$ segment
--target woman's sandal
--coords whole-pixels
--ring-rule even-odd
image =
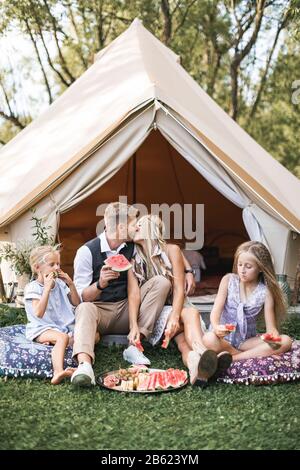
[[[198,379],[206,381],[207,380],[212,376],[213,376],[217,369],[218,363],[218,359],[217,355],[214,351],[210,350],[206,350],[201,354],[198,369]]]
[[[211,381],[215,381],[219,376],[229,368],[232,362],[232,356],[229,352],[225,351],[221,351],[217,356],[217,367],[216,371],[210,379]]]

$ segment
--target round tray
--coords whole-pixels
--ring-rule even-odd
[[[176,387],[171,387],[167,389],[151,390],[139,391],[141,390],[124,390],[120,387],[122,386],[109,387],[105,385],[104,384],[104,378],[108,376],[113,374],[114,375],[118,373],[118,370],[114,370],[106,372],[105,372],[99,375],[96,381],[98,385],[108,390],[113,391],[125,393],[134,393],[143,394],[169,392],[175,391],[180,389],[186,386],[188,382],[188,379],[182,384]],[[162,372],[165,370],[161,369],[148,369],[150,373],[151,372]]]

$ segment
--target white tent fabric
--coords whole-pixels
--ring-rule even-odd
[[[99,188],[117,172],[127,161],[146,138],[151,130],[151,126],[153,122],[155,113],[155,108],[153,104],[142,111],[125,125],[110,139],[65,180],[63,185],[58,186],[44,201],[44,204],[39,204],[36,213],[38,217],[43,217],[46,225],[51,226],[53,236],[57,234],[59,225],[59,215],[69,210]],[[28,221],[31,216],[29,211],[22,216],[15,223],[11,225],[11,240],[18,240],[21,236],[30,238],[31,230]]]
[[[243,219],[250,239],[260,241],[269,246],[274,257],[276,272],[282,272],[284,268],[285,251],[278,243],[278,233],[286,237],[289,231],[286,227],[263,211],[258,209],[238,186],[225,169],[218,163],[192,134],[186,131],[185,127],[180,125],[178,119],[174,119],[170,113],[163,111],[158,103],[148,107],[123,127],[73,173],[65,180],[64,184],[54,190],[48,200],[48,205],[39,208],[38,215],[44,217],[53,230],[53,234],[56,234],[59,226],[59,216],[73,207],[104,184],[108,180],[121,168],[146,138],[154,124],[177,151],[216,189],[234,204],[243,209]],[[29,213],[12,225],[12,239],[18,239],[20,233],[24,234],[28,228],[28,221]],[[265,233],[261,230],[260,219],[264,226],[268,218],[272,228]],[[104,154],[110,158],[103,158]],[[107,164],[113,161],[113,165]]]
[[[215,160],[211,156],[198,140],[193,137],[191,133],[187,132],[183,126],[178,125],[179,121],[171,118],[169,113],[160,112],[156,119],[157,127],[171,144],[210,184],[234,204],[243,209],[243,220],[250,239],[260,241],[270,247],[273,253],[276,248],[277,244],[275,243],[270,246],[252,209],[254,205],[244,192],[238,186],[222,166]],[[279,270],[283,270],[282,262],[281,265],[275,266]],[[273,230],[275,228],[274,224],[279,223],[277,221],[273,223]]]
[[[243,209],[243,219],[250,238],[261,240],[268,244],[274,256],[278,272],[284,272],[286,260],[292,258],[287,252],[299,245],[299,235],[294,245],[290,232],[300,232],[300,182],[261,147],[210,98],[178,63],[177,56],[145,29],[139,20],[135,20],[129,28],[98,55],[94,64],[38,118],[19,134],[0,151],[0,227],[7,227],[11,241],[31,236],[30,207],[37,206],[37,215],[45,217],[55,233],[58,228],[60,214],[69,210],[108,181],[126,162],[147,137],[154,122],[166,138],[195,169],[214,187],[237,206]]]

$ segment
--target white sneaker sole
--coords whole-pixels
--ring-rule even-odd
[[[95,385],[95,383],[88,375],[84,374],[79,374],[75,376],[71,382],[75,387],[89,387],[93,385]]]

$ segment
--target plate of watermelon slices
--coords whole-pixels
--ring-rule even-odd
[[[103,373],[97,378],[97,383],[102,387],[114,391],[120,392],[143,393],[156,393],[167,392],[177,390],[185,386],[188,382],[188,376],[186,371],[172,368],[166,370],[160,369],[154,369],[139,365],[134,365],[128,368],[116,370]]]

